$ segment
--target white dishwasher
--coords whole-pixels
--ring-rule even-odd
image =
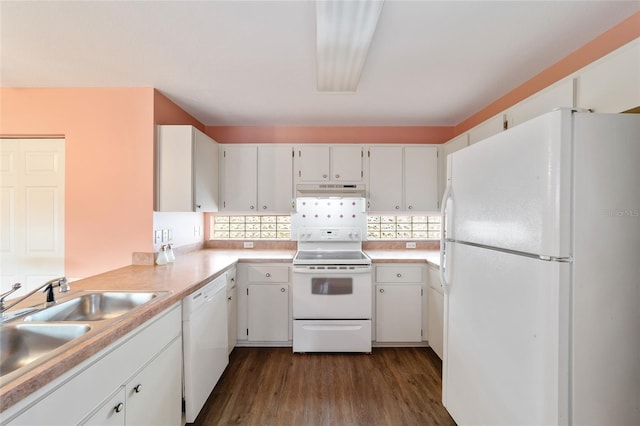
[[[190,423],[194,421],[219,379],[228,364],[227,309],[226,290],[227,282],[226,273],[218,277],[200,289],[183,299],[183,381],[186,422]]]

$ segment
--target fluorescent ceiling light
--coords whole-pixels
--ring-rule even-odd
[[[383,4],[383,0],[316,0],[317,33],[317,90],[321,92],[356,92],[360,77]]]

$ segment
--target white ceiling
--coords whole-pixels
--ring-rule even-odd
[[[356,94],[322,94],[315,91],[315,4],[311,1],[207,1],[9,2],[0,2],[0,84],[4,87],[155,87],[206,125],[259,125],[446,126],[455,125],[639,10],[640,1],[385,1]]]

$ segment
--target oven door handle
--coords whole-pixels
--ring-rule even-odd
[[[370,274],[373,268],[369,267],[349,269],[313,269],[299,268],[294,267],[292,271],[295,274],[320,275],[330,275],[338,274],[342,275],[347,274]]]

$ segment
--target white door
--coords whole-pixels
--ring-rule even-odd
[[[330,180],[335,181],[353,181],[357,182],[363,180],[362,165],[363,160],[362,147],[360,146],[331,146],[331,173]]]
[[[324,181],[330,180],[330,147],[326,145],[304,145],[295,148],[297,161],[297,180],[301,182]]]
[[[292,207],[293,193],[293,167],[292,146],[274,146],[266,145],[264,146],[258,146],[258,179],[257,183],[258,205],[258,210],[261,212],[269,211],[274,212],[286,212],[291,211]]]
[[[443,381],[443,403],[458,424],[515,425],[566,424],[568,385],[569,264],[547,261],[464,245],[448,243],[448,276],[445,288],[445,315]]]
[[[257,147],[254,145],[232,145],[230,146],[224,146],[222,155],[223,191],[223,210],[228,211],[237,211],[256,212],[257,190]]]
[[[409,146],[405,148],[404,156],[405,176],[405,210],[410,211],[431,211],[438,210],[438,168],[437,147],[432,147]]]
[[[402,146],[372,146],[369,150],[369,190],[370,194],[369,201],[370,205],[369,207],[370,211],[399,211],[402,209],[403,181],[403,150]]]
[[[0,139],[0,192],[0,239],[1,291],[7,291],[15,281],[24,284],[20,292],[25,293],[50,279],[64,275],[64,226],[65,192],[65,139]]]

